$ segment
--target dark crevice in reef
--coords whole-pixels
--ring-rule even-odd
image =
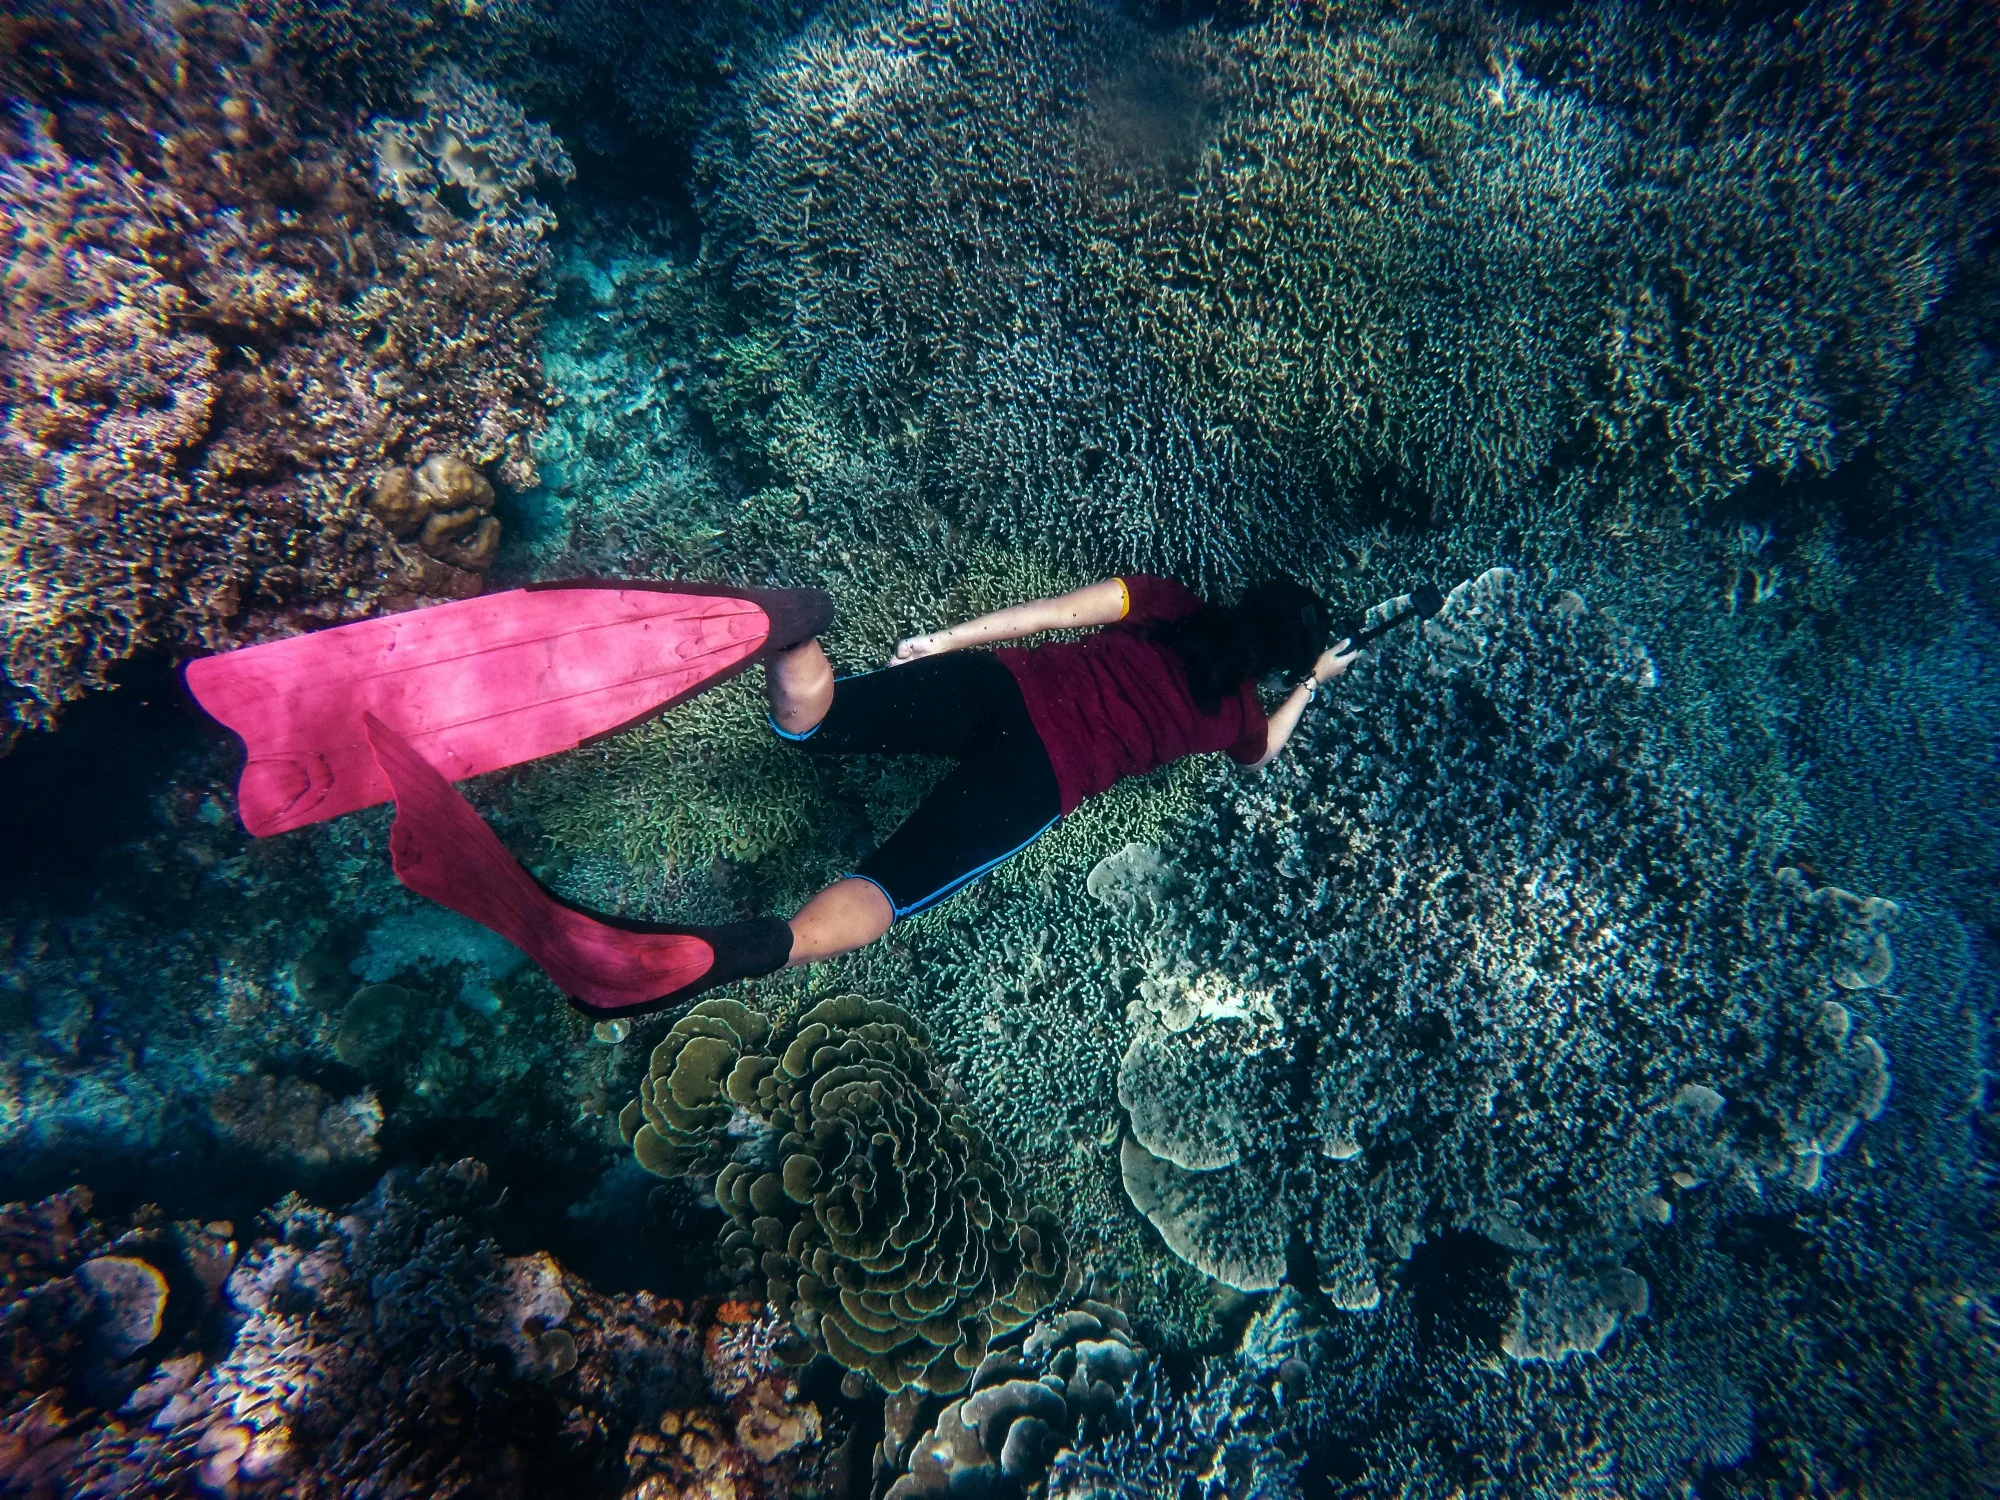
[[[877,1490],[875,1467],[876,1450],[885,1433],[884,1396],[878,1391],[855,1397],[846,1394],[843,1387],[847,1372],[826,1354],[818,1354],[798,1376],[800,1398],[813,1404],[827,1420],[831,1429],[847,1431],[832,1479],[829,1500],[865,1500]],[[919,1419],[919,1425],[928,1424],[936,1414],[928,1412]]]
[[[1359,1447],[1336,1440],[1329,1440],[1310,1449],[1305,1456],[1305,1462],[1298,1479],[1301,1500],[1329,1500],[1365,1478],[1368,1470],[1368,1458]]]
[[[1771,526],[1781,544],[1808,531],[1819,517],[1837,515],[1843,535],[1864,542],[1890,541],[1900,536],[1909,521],[1906,509],[1898,506],[1894,487],[1887,481],[1875,449],[1869,445],[1825,474],[1804,465],[1788,477],[1762,469],[1731,493],[1707,507],[1704,520],[1709,527],[1724,530],[1745,525]]]
[[[1514,1255],[1482,1234],[1454,1228],[1425,1241],[1414,1248],[1402,1277],[1411,1297],[1421,1340],[1434,1347],[1497,1350],[1511,1299],[1508,1275]]]
[[[1317,1312],[1322,1306],[1320,1274],[1306,1223],[1293,1224],[1287,1241],[1285,1283],[1301,1294]],[[1286,1078],[1290,1114],[1295,1118],[1310,1118],[1319,1037],[1316,1031],[1308,1028],[1301,1031]],[[1289,1173],[1302,1173],[1305,1167],[1303,1156],[1305,1148],[1302,1139],[1291,1147],[1283,1170]]]
[[[380,1155],[351,1165],[314,1169],[219,1142],[191,1118],[171,1133],[185,1145],[135,1155],[116,1137],[96,1146],[71,1136],[56,1154],[15,1150],[0,1177],[0,1202],[34,1202],[81,1183],[91,1188],[96,1212],[110,1219],[126,1218],[151,1205],[169,1220],[228,1221],[247,1234],[265,1211],[294,1191],[316,1204],[345,1204],[365,1196],[387,1170],[412,1169],[474,1157],[487,1164],[490,1190],[478,1227],[511,1255],[545,1250],[608,1295],[642,1290],[681,1298],[728,1289],[712,1284],[712,1246],[723,1224],[722,1210],[701,1206],[685,1183],[662,1183],[617,1170],[601,1179],[604,1162],[512,1145],[490,1119],[401,1124],[392,1113]]]
[[[1331,509],[1329,502],[1345,501],[1354,528],[1363,531],[1380,527],[1398,535],[1415,535],[1429,531],[1438,519],[1436,498],[1405,472],[1392,466],[1369,473],[1351,489],[1342,489],[1323,479],[1318,486],[1322,507]]]
[[[126,1139],[108,1133],[100,1144],[69,1134],[58,1151],[42,1152],[16,1146],[0,1176],[0,1202],[34,1202],[81,1183],[91,1189],[95,1211],[110,1220],[130,1217],[143,1207],[154,1206],[169,1220],[228,1221],[242,1228],[292,1190],[317,1203],[346,1203],[366,1192],[390,1163],[379,1159],[346,1169],[301,1170],[296,1164],[229,1146],[210,1137],[194,1119],[176,1123],[172,1135],[185,1144],[134,1154]]]
[[[583,121],[559,117],[551,123],[570,152],[577,174],[553,202],[559,221],[558,238],[573,231],[587,235],[609,216],[644,236],[656,251],[689,258],[698,250],[702,231],[699,211],[692,195],[693,159],[687,143],[650,135],[598,119]]]
[[[179,781],[187,760],[234,738],[205,718],[194,704],[171,661],[149,656],[121,664],[111,689],[95,692],[69,709],[59,730],[24,734],[0,762],[0,902],[26,901],[62,911],[79,911],[105,881],[129,879],[119,853],[152,825],[152,797]]]

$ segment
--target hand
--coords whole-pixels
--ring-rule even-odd
[[[943,649],[935,635],[928,634],[905,639],[898,643],[889,661],[891,667],[907,664],[923,658],[941,653]]]
[[[1313,671],[1314,679],[1322,684],[1341,675],[1360,655],[1359,650],[1348,650],[1349,640],[1344,639],[1333,647],[1323,652],[1316,662]]]

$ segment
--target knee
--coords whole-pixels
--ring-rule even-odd
[[[886,932],[894,920],[894,909],[885,891],[872,880],[850,876],[821,891],[790,920],[793,942],[789,965],[796,966],[835,956],[872,943]]]
[[[767,694],[774,723],[787,734],[801,735],[816,727],[831,706],[834,689],[833,671],[816,639],[772,657],[767,664]]]

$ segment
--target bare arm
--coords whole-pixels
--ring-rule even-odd
[[[1310,699],[1307,682],[1301,682],[1288,696],[1284,702],[1270,717],[1267,732],[1267,748],[1251,768],[1261,767],[1273,759],[1284,747],[1295,730]],[[1346,650],[1350,642],[1343,640],[1319,656],[1311,673],[1310,682],[1322,685],[1343,673],[1360,653]]]
[[[1046,631],[1106,625],[1123,618],[1127,609],[1127,591],[1121,579],[1113,578],[1058,596],[1015,605],[942,630],[904,640],[896,648],[889,665],[899,665],[946,652],[1008,641]]]

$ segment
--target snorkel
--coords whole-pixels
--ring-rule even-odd
[[[1372,625],[1367,624],[1365,615],[1335,622],[1330,640],[1336,644],[1345,637],[1351,650],[1363,649],[1405,622],[1430,619],[1439,612],[1444,602],[1443,595],[1434,584],[1425,582],[1390,604],[1401,602],[1404,607]]]

